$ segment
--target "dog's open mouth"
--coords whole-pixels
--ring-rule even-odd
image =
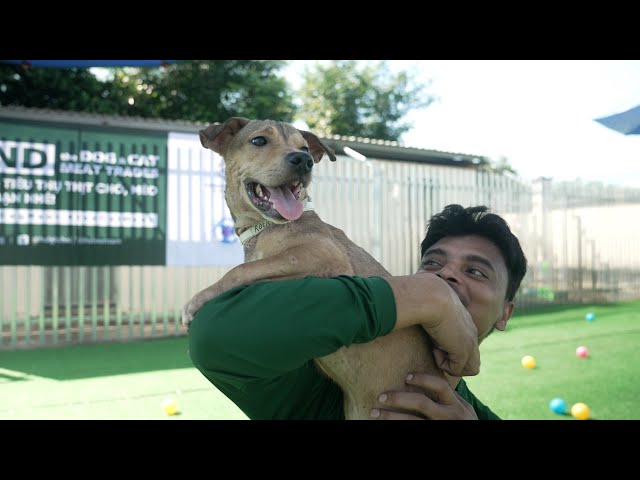
[[[304,206],[302,202],[299,198],[301,191],[304,186],[302,181],[298,180],[291,183],[287,183],[277,187],[267,187],[257,182],[249,181],[245,183],[246,190],[250,199],[257,208],[266,216],[275,219],[285,219],[290,221],[298,219],[302,214]]]

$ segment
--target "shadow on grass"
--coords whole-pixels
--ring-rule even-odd
[[[144,340],[119,343],[89,344],[73,346],[4,352],[0,352],[0,368],[3,383],[25,379],[10,372],[19,372],[24,375],[33,375],[58,380],[67,380],[184,368],[194,368],[187,351],[188,341],[186,336],[177,338]]]

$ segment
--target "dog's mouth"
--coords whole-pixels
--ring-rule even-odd
[[[306,187],[305,182],[301,180],[297,180],[293,182],[274,187],[268,187],[257,182],[251,181],[245,182],[245,187],[249,198],[255,207],[260,211],[262,215],[275,220],[286,220],[290,221],[298,219],[303,213],[304,206],[300,198],[301,190]]]

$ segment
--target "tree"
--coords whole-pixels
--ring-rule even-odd
[[[423,93],[424,85],[417,84],[409,73],[404,71],[393,75],[385,61],[374,64],[363,64],[351,61],[333,61],[326,65],[318,63],[310,68],[305,68],[300,95],[302,99],[302,107],[298,117],[306,122],[315,133],[349,135],[396,141],[411,128],[411,124],[401,121],[409,111],[426,107],[435,99],[431,96]]]
[[[273,118],[288,122],[292,121],[295,110],[286,80],[279,76],[279,71],[285,64],[281,61],[264,61],[232,60],[230,61],[195,61],[181,62],[168,66],[164,70],[154,69],[141,69],[139,74],[132,76],[136,91],[133,111],[139,110],[143,116],[154,116],[169,119],[177,119],[208,122],[223,121],[232,116],[242,116],[250,118]]]
[[[100,82],[88,69],[66,68],[25,68],[20,65],[0,64],[0,105],[18,106],[102,113],[123,113],[109,95],[113,90],[112,82]]]
[[[277,61],[224,60],[220,61],[183,61],[160,68],[127,68],[109,69],[111,73],[108,79],[100,80],[88,69],[38,68],[25,68],[14,65],[0,64],[0,105],[11,105],[158,118],[208,122],[224,121],[231,116],[243,116],[251,118],[275,118],[285,121],[292,121],[295,109],[286,81],[278,74],[285,62]]]

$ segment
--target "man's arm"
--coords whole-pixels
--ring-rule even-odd
[[[385,278],[337,277],[332,279],[311,277],[273,282],[260,282],[228,291],[204,305],[191,324],[189,335],[189,350],[194,365],[244,411],[258,412],[255,417],[274,418],[283,406],[297,405],[301,409],[310,399],[312,389],[320,384],[314,378],[318,373],[308,365],[311,360],[334,352],[343,346],[367,342],[401,328],[421,324],[433,335],[436,342],[462,365],[465,358],[475,359],[477,351],[475,326],[467,333],[467,312],[445,282],[435,275],[423,273],[404,277]],[[273,411],[265,411],[263,405],[267,399],[272,405]],[[306,390],[297,390],[290,384],[305,385]],[[471,345],[471,353],[463,352]]]
[[[251,418],[319,418],[342,419],[342,394],[336,385],[319,372],[311,360],[334,352],[344,345],[368,341],[390,332],[396,319],[393,293],[387,282],[380,278],[339,277],[334,279],[308,277],[303,279],[260,282],[228,291],[205,304],[193,320],[189,332],[189,353],[194,364],[206,378],[229,398]]]
[[[311,359],[327,355],[353,343],[364,343],[399,329],[421,324],[440,349],[440,367],[449,374],[476,375],[479,370],[479,356],[475,324],[455,293],[443,280],[432,274],[421,273],[413,275],[383,278],[374,277],[370,278],[341,276],[331,279],[312,277],[274,282],[260,282],[224,293],[204,306],[191,325],[200,324],[197,334],[190,333],[192,356],[204,352],[208,364],[213,367],[219,362],[220,368],[228,368],[228,360],[237,356],[238,363],[244,363],[243,372],[258,376],[272,376],[292,369]]]
[[[236,369],[246,375],[257,377],[272,377],[299,367],[309,360],[336,352],[341,346],[367,342],[393,330],[396,319],[393,293],[386,281],[380,278],[338,277],[333,279],[313,277],[302,279],[260,282],[227,291],[204,305],[193,320],[190,329],[190,353],[209,368],[218,368],[222,370]]]

